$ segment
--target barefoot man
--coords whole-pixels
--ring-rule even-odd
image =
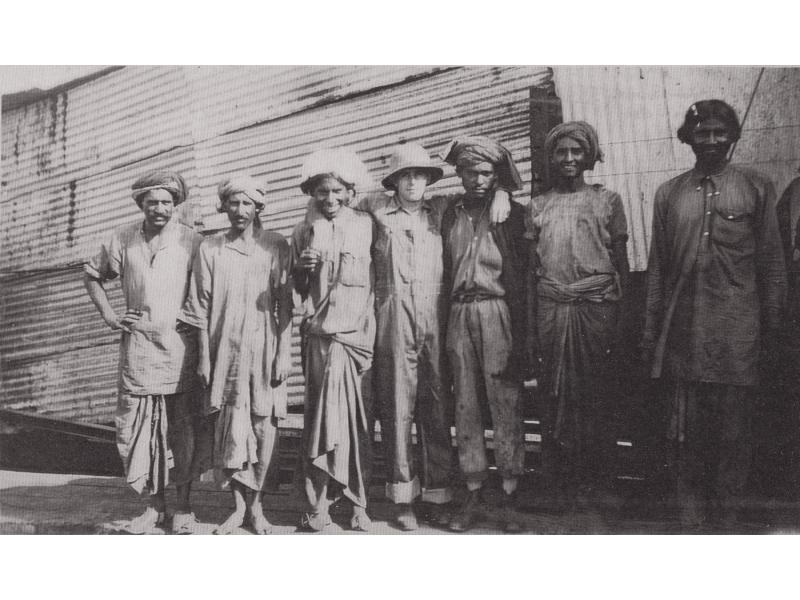
[[[209,412],[216,413],[213,460],[218,479],[232,490],[235,503],[234,512],[214,533],[229,534],[246,523],[257,534],[269,534],[272,526],[262,512],[262,493],[278,438],[278,422],[287,417],[287,398],[285,384],[291,365],[290,347],[292,307],[289,245],[280,234],[262,229],[258,215],[264,207],[264,187],[248,176],[240,175],[223,180],[218,187],[219,211],[228,215],[230,229],[203,240],[194,264],[191,289],[181,319],[198,330],[199,342],[199,374],[208,391]]]
[[[84,266],[84,283],[89,295],[105,322],[112,330],[121,332],[119,394],[116,413],[117,445],[125,470],[127,482],[139,493],[148,492],[151,501],[145,512],[126,525],[130,533],[145,533],[164,523],[166,514],[165,487],[171,479],[177,486],[177,510],[172,519],[172,532],[192,533],[196,521],[189,502],[191,481],[203,470],[204,443],[199,416],[200,403],[196,381],[197,350],[194,338],[176,330],[177,317],[188,291],[191,265],[201,238],[199,234],[172,218],[174,209],[186,199],[186,184],[179,174],[168,171],[153,171],[139,178],[132,186],[132,195],[145,219],[115,231],[96,256]],[[117,276],[121,279],[126,311],[121,318],[110,305],[104,285]],[[168,447],[172,452],[175,468],[169,473]]]

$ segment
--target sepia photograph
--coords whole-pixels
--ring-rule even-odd
[[[800,67],[505,65],[125,66],[3,67],[0,223],[0,533],[166,535],[474,534],[563,535],[577,534],[750,535],[800,532],[800,279]]]

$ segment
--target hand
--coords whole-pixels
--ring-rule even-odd
[[[176,323],[176,332],[182,335],[188,335],[192,333],[195,328],[184,321],[178,320]]]
[[[496,190],[490,207],[490,223],[497,224],[505,222],[508,218],[511,210],[510,197],[509,193],[504,190]]]
[[[122,318],[118,317],[115,312],[103,317],[106,324],[114,331],[122,331],[126,333],[131,333],[131,325],[140,320],[142,312],[135,309],[129,309]]]
[[[289,376],[291,369],[291,358],[288,352],[278,352],[278,353],[273,362],[272,375],[272,383],[273,387],[276,387],[284,382]]]
[[[210,372],[211,370],[209,357],[205,353],[201,352],[198,361],[197,374],[202,386],[205,388],[209,387],[210,383]]]
[[[315,270],[321,261],[321,253],[317,250],[307,248],[301,252],[299,263],[300,268],[310,271]]]

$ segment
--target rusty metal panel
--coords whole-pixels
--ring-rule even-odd
[[[32,411],[65,419],[101,423],[112,422],[116,391],[118,336],[106,329],[82,286],[79,264],[94,253],[100,241],[116,227],[141,218],[128,192],[132,180],[150,168],[174,168],[184,175],[192,191],[180,218],[189,223],[199,220],[208,232],[228,225],[216,211],[215,185],[227,173],[244,171],[270,180],[266,225],[287,235],[302,215],[306,202],[298,189],[300,164],[309,151],[322,146],[347,145],[364,158],[377,184],[386,171],[392,146],[402,140],[421,140],[432,152],[440,150],[454,134],[483,133],[497,137],[511,148],[527,184],[530,179],[529,106],[530,87],[550,85],[551,70],[532,67],[431,68],[325,67],[254,69],[136,68],[125,68],[66,91],[50,105],[24,106],[3,113],[3,193],[0,202],[0,268],[2,272],[0,304],[1,407]],[[288,383],[291,405],[302,403],[303,387],[297,334],[292,346],[293,370]],[[445,178],[434,187],[434,192],[456,191],[460,185],[449,166]],[[122,297],[115,282],[108,287],[113,307],[122,310]]]
[[[641,271],[646,268],[652,217],[652,200],[659,185],[693,166],[694,158],[690,148],[677,140],[676,132],[692,102],[710,98],[725,99],[743,117],[753,92],[760,68],[755,67],[555,67],[554,72],[556,91],[562,102],[564,120],[586,119],[596,127],[606,157],[586,179],[601,183],[623,195],[631,236],[629,251],[632,269]],[[780,193],[791,180],[800,161],[800,70],[791,68],[767,68],[756,92],[733,162],[753,167],[770,176]]]

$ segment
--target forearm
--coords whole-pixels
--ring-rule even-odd
[[[291,287],[287,284],[281,293],[277,308],[278,339],[277,342],[277,353],[280,354],[290,352],[291,347],[292,327],[292,314],[293,310],[292,303]]]
[[[86,274],[84,276],[84,285],[90,298],[100,314],[104,321],[108,322],[116,319],[116,314],[108,299],[106,291],[101,281]]]

